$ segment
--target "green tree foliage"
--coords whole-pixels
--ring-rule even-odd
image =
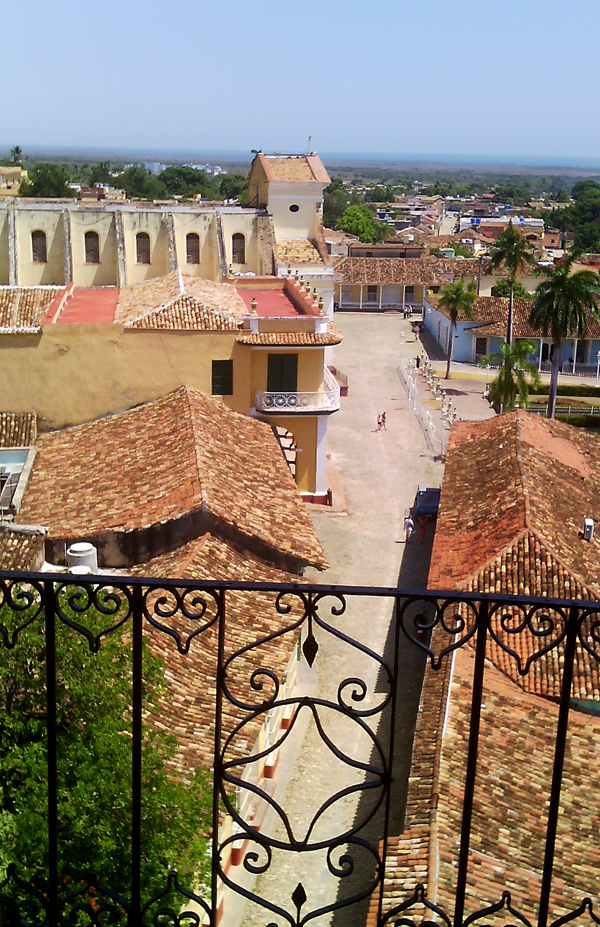
[[[350,193],[343,183],[342,178],[336,177],[331,182],[329,186],[325,189],[323,197],[323,220],[325,227],[335,229],[339,220],[347,209],[352,205],[359,205],[359,198]]]
[[[373,186],[365,194],[365,202],[382,203],[395,203],[395,193],[392,187],[388,185],[384,186],[380,185]]]
[[[99,652],[92,655],[86,638],[59,622],[57,633],[57,706],[58,826],[61,884],[64,889],[91,869],[97,870],[102,883],[126,896],[130,885],[131,761],[131,643],[118,630],[102,637]],[[0,870],[5,870],[9,861],[18,860],[18,873],[44,891],[48,860],[46,820],[47,792],[45,709],[45,632],[40,618],[19,633],[14,648],[1,647],[0,684]],[[205,876],[207,863],[205,835],[210,821],[210,801],[205,773],[193,772],[187,785],[172,779],[165,765],[175,752],[175,739],[145,724],[143,738],[142,885],[145,898],[162,889],[170,867],[192,882]],[[144,640],[144,686],[153,701],[164,686],[162,661],[152,657]],[[61,604],[68,617],[86,625],[94,635],[111,622],[91,608],[83,616],[74,612],[63,595]],[[16,622],[5,605],[0,620],[9,627]],[[83,592],[70,604],[79,605],[86,596]]]
[[[184,166],[172,166],[167,168],[158,175],[159,182],[163,184],[167,197],[179,196],[190,198],[198,195],[206,199],[220,199],[220,191],[217,182],[208,176],[206,172],[193,167],[182,165]]]
[[[222,179],[219,186],[220,195],[225,200],[237,199],[240,203],[245,204],[247,198],[245,194],[247,193],[247,178],[242,174],[226,174]]]
[[[550,223],[563,231],[569,230],[573,231],[575,240],[575,247],[583,251],[596,252],[600,251],[600,184],[592,180],[586,180],[575,183],[570,194],[574,201],[573,205],[561,210],[553,210],[550,215]]]
[[[23,151],[19,145],[13,147],[10,151],[10,163],[15,166],[21,166],[24,158]]]
[[[508,298],[510,297],[510,282],[507,278],[503,278],[494,285],[491,290],[491,295],[495,297]],[[533,294],[526,290],[517,280],[513,285],[513,298],[522,299],[531,299]]]
[[[20,195],[26,197],[58,198],[73,197],[73,192],[69,186],[69,176],[61,165],[50,163],[38,163],[29,172],[28,181],[20,185]]]
[[[506,341],[510,344],[512,340],[513,330],[513,314],[514,288],[517,276],[524,274],[527,270],[531,271],[535,266],[535,260],[531,243],[520,234],[513,226],[511,221],[508,226],[500,235],[496,241],[494,250],[488,264],[490,272],[503,267],[508,273],[509,287],[509,306]]]
[[[527,357],[535,352],[535,344],[527,340],[518,340],[510,346],[506,341],[502,344],[500,352],[491,353],[480,359],[480,366],[486,366],[492,364],[500,364],[499,372],[489,387],[489,399],[496,412],[508,412],[514,410],[518,401],[523,408],[528,406],[530,388],[539,386],[540,382],[539,374],[535,365],[527,360]]]
[[[96,183],[109,184],[111,183],[110,170],[110,162],[106,161],[102,161],[97,164],[93,165],[89,173],[88,178],[89,186],[93,186]]]
[[[555,269],[541,268],[546,278],[538,284],[534,297],[535,301],[529,317],[529,324],[535,329],[540,330],[544,337],[551,337],[554,348],[552,357],[551,374],[547,417],[553,419],[555,412],[558,378],[561,363],[562,343],[567,337],[586,338],[588,314],[600,322],[600,313],[596,302],[600,294],[600,279],[597,274],[589,270],[583,270],[573,273],[573,265],[581,252],[575,250]]]
[[[128,197],[149,200],[160,199],[165,196],[165,185],[154,175],[153,175],[141,165],[132,165],[123,172],[119,179],[119,183],[125,190]]]
[[[395,233],[391,225],[377,221],[369,209],[363,205],[354,205],[346,209],[338,221],[337,229],[358,236],[361,242],[369,243],[385,241]]]
[[[472,319],[473,304],[476,294],[476,284],[473,280],[466,287],[463,279],[446,284],[441,291],[438,300],[438,306],[450,316],[451,326],[445,379],[449,379],[452,359],[454,336],[459,315],[464,319]]]

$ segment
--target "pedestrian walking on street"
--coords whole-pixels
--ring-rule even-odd
[[[427,521],[425,516],[421,515],[418,520],[419,522],[419,528],[418,532],[422,543],[425,542]]]
[[[404,518],[404,527],[406,538],[405,537],[406,543],[410,542],[415,526],[414,521],[410,513]]]
[[[387,431],[386,422],[386,412],[384,411],[381,416],[381,424],[383,428],[383,429]]]
[[[378,415],[377,420],[377,427],[376,431],[381,431],[382,425],[382,416],[380,415]]]

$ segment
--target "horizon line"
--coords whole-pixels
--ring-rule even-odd
[[[500,166],[552,168],[600,169],[600,158],[570,156],[479,154],[458,154],[422,152],[399,153],[322,150],[312,152],[320,155],[322,159],[337,162],[357,163],[366,162],[397,164],[419,164],[465,166]],[[33,153],[60,155],[126,155],[137,155],[147,160],[170,157],[180,159],[187,156],[197,158],[226,158],[230,160],[252,161],[252,152],[236,149],[167,148],[150,146],[91,145],[73,146],[35,144],[23,146]],[[12,146],[0,145],[0,152],[9,153]],[[296,155],[304,152],[281,152]]]

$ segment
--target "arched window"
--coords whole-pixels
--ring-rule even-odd
[[[200,264],[200,244],[199,235],[196,233],[189,233],[186,237],[186,264]]]
[[[87,231],[85,234],[85,262],[92,264],[100,264],[100,245],[98,232],[93,231]]]
[[[137,264],[150,264],[150,237],[148,233],[140,232],[136,236],[136,244]]]
[[[241,233],[235,233],[232,237],[232,262],[235,264],[246,264],[245,245],[245,236]]]
[[[31,233],[32,249],[32,259],[34,263],[47,263],[47,250],[46,235],[44,231],[40,230],[36,230]]]

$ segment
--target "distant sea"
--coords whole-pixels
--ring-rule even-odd
[[[587,171],[600,170],[600,158],[583,158],[571,156],[491,155],[472,154],[349,152],[318,150],[319,155],[329,164],[353,166],[367,165],[398,166],[414,167],[420,164],[429,168],[452,168],[465,167],[490,169],[494,167],[540,169],[561,169]],[[96,160],[105,159],[122,162],[153,161],[182,163],[186,161],[197,163],[210,162],[249,163],[254,155],[248,150],[202,149],[133,148],[88,146],[76,147],[63,146],[22,145],[24,151],[37,158],[46,157],[53,160],[85,159]],[[0,145],[0,157],[9,152],[11,144]]]

